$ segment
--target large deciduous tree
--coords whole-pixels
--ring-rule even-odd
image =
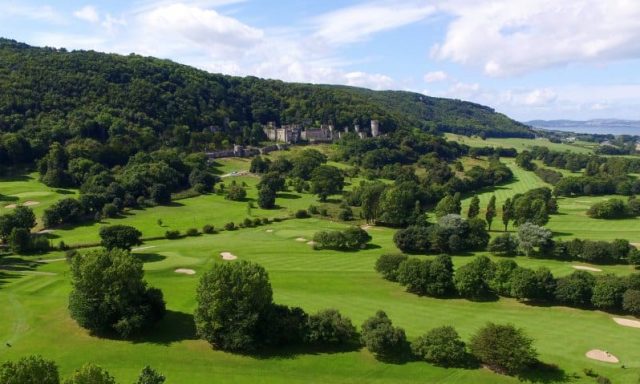
[[[322,165],[313,170],[311,177],[311,193],[318,195],[321,201],[326,201],[327,197],[330,195],[341,193],[344,186],[344,177],[341,171],[335,167],[327,165]]]

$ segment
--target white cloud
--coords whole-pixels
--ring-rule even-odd
[[[4,18],[24,18],[32,20],[43,21],[55,24],[62,24],[66,23],[66,18],[54,8],[48,5],[41,5],[43,6],[16,3],[15,1],[8,4],[1,4],[2,8],[0,14],[0,21]]]
[[[523,104],[531,106],[539,106],[546,105],[556,100],[557,94],[550,89],[546,88],[544,89],[536,89],[532,91],[525,94],[523,98]]]
[[[391,88],[394,84],[393,78],[388,76],[380,74],[370,74],[363,72],[357,71],[359,72],[351,72],[344,74],[344,77],[347,85],[370,88],[378,90]]]
[[[76,17],[82,20],[93,23],[97,23],[100,19],[99,13],[94,6],[89,5],[77,10],[72,14]]]
[[[400,27],[420,21],[437,11],[435,7],[419,2],[399,2],[388,1],[384,2],[365,3],[339,9],[316,17],[312,22],[316,29],[314,36],[330,44],[343,44],[352,43],[364,40],[375,33]]]
[[[425,82],[429,83],[440,82],[444,81],[448,79],[448,76],[446,72],[442,71],[431,71],[433,72],[428,72],[424,77]]]
[[[579,62],[593,62],[598,63],[640,57],[640,1],[628,0],[565,0],[560,2],[555,0],[501,0],[483,1],[460,0],[443,3],[440,9],[455,16],[455,20],[450,23],[444,41],[432,48],[432,55],[437,58],[470,65],[479,65],[489,76],[505,76],[525,73],[545,68]]]

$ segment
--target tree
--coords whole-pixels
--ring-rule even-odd
[[[341,171],[335,167],[327,165],[321,165],[313,170],[310,181],[311,185],[311,193],[315,194],[319,196],[320,201],[325,201],[329,195],[341,193],[344,186],[344,178]]]
[[[31,208],[25,206],[19,205],[10,213],[0,216],[0,239],[6,240],[14,228],[26,229],[28,233],[36,224],[36,218]]]
[[[458,268],[455,274],[454,280],[456,289],[461,296],[473,300],[482,300],[492,297],[492,292],[490,286],[490,282],[493,277],[495,266],[487,256],[478,256],[471,262]]]
[[[306,339],[307,343],[315,344],[328,345],[332,344],[337,345],[344,344],[354,340],[356,334],[356,330],[350,319],[340,314],[340,312],[334,309],[327,309],[310,316],[309,315]]]
[[[109,250],[116,248],[123,249],[129,251],[133,246],[140,245],[142,233],[134,227],[123,225],[115,225],[109,226],[101,227],[99,233],[102,240],[101,245]]]
[[[77,321],[79,325],[97,334],[102,334],[114,332],[121,337],[126,338],[136,333],[161,319],[166,311],[161,290],[149,288],[143,278],[142,262],[132,257],[126,250],[114,249],[109,251],[105,250],[90,251],[86,254],[74,257],[71,265],[72,279],[72,290],[69,297],[69,308],[71,317]]]
[[[23,228],[15,227],[11,232],[7,240],[7,242],[12,252],[16,254],[24,254],[30,252],[31,238],[31,234],[27,229]]]
[[[496,199],[495,195],[492,195],[490,199],[486,210],[485,216],[485,220],[487,223],[489,232],[491,230],[491,226],[494,218],[495,218],[496,214]]]
[[[64,384],[116,384],[115,379],[104,369],[98,366],[91,363],[87,363],[79,369],[74,372],[67,380],[65,380]]]
[[[43,359],[41,356],[34,355],[21,358],[17,362],[7,361],[0,365],[0,383],[7,384],[59,384],[60,380],[57,366],[55,362]]]
[[[431,330],[411,343],[411,347],[413,354],[428,362],[445,367],[462,366],[468,361],[467,357],[466,346],[454,328],[450,326],[442,326],[444,327],[435,328]]]
[[[506,256],[516,256],[519,245],[518,238],[510,233],[504,233],[493,238],[490,243],[488,249],[491,253],[495,255]]]
[[[238,185],[232,185],[227,189],[225,197],[227,200],[236,201],[243,201],[246,197],[246,190],[242,187]]]
[[[361,187],[361,192],[360,196],[361,202],[361,211],[363,219],[368,223],[374,223],[378,219],[380,212],[380,199],[386,187],[383,183],[379,183],[367,184]]]
[[[513,207],[512,206],[511,199],[507,198],[505,202],[502,207],[502,221],[504,225],[504,230],[506,233],[508,226],[509,223],[512,219],[512,211]]]
[[[605,310],[618,310],[622,309],[623,297],[624,294],[627,289],[627,285],[624,279],[612,274],[606,274],[608,275],[598,276],[595,280],[591,301],[594,307]]]
[[[628,289],[623,296],[623,309],[628,312],[636,316],[640,316],[640,290],[632,289]]]
[[[447,195],[440,200],[436,206],[435,210],[436,216],[439,218],[449,214],[455,214],[459,215],[461,211],[459,201],[456,197],[451,195]]]
[[[151,198],[155,203],[159,205],[168,204],[171,200],[171,192],[166,185],[161,183],[153,184],[150,189],[149,194]]]
[[[276,194],[269,186],[265,185],[260,188],[258,192],[258,197],[257,202],[259,207],[263,209],[271,209],[275,207]]]
[[[556,301],[571,306],[585,307],[590,305],[595,283],[595,278],[590,273],[583,271],[574,271],[572,274],[558,279],[555,292]]]
[[[511,296],[511,291],[512,275],[518,267],[516,263],[512,260],[508,259],[499,260],[495,265],[493,276],[490,282],[490,286],[493,291],[499,295],[504,296]]]
[[[285,190],[286,186],[285,185],[285,179],[280,173],[276,172],[269,172],[262,176],[258,185],[258,190],[266,186],[270,188],[272,191],[276,192]]]
[[[545,247],[551,242],[552,234],[548,229],[531,223],[524,223],[518,227],[518,238],[519,246],[526,255],[529,256],[538,248]]]
[[[395,244],[402,252],[424,254],[430,251],[431,247],[430,236],[431,232],[428,227],[420,226],[410,226],[406,228],[398,230],[394,235],[393,239]]]
[[[327,158],[324,154],[314,149],[306,149],[292,159],[293,166],[291,170],[291,176],[300,178],[304,180],[309,180],[314,170],[326,162]]]
[[[57,142],[52,143],[48,154],[43,160],[44,164],[46,167],[46,172],[42,175],[41,179],[44,184],[50,187],[64,187],[68,185],[70,181],[70,177],[66,171],[68,159],[63,146]]]
[[[540,291],[540,283],[536,274],[533,270],[526,268],[519,267],[512,270],[510,281],[510,296],[511,296],[519,300],[534,299],[541,297],[542,295]]]
[[[194,316],[198,336],[204,339],[216,348],[231,351],[248,351],[256,349],[260,344],[258,336],[260,318],[266,315],[272,304],[272,290],[266,270],[258,264],[245,261],[232,262],[234,263],[215,264],[210,271],[206,272],[200,280],[196,295],[197,307]]]
[[[78,200],[71,198],[66,198],[58,201],[44,211],[43,218],[43,223],[46,228],[50,228],[58,225],[78,222],[85,214],[84,208]]]
[[[494,371],[503,372],[509,374],[516,374],[533,365],[537,360],[537,353],[533,346],[533,340],[526,336],[522,329],[515,328],[513,325],[501,325],[489,323],[479,330],[472,338],[469,346],[472,354]]]
[[[472,199],[471,200],[468,210],[467,217],[470,219],[474,218],[478,216],[480,212],[480,206],[479,208],[480,201],[477,195],[474,195]]]
[[[145,366],[141,372],[135,384],[162,384],[165,382],[166,378],[162,375],[153,369],[149,366]]]
[[[381,274],[386,280],[393,281],[397,281],[398,277],[398,269],[401,263],[408,259],[407,255],[399,254],[382,254],[377,260],[375,266],[375,270]]]
[[[367,231],[357,226],[351,226],[342,232],[344,236],[345,240],[345,246],[350,249],[365,249],[366,245],[372,238]]]
[[[404,352],[406,345],[406,335],[402,328],[393,327],[392,321],[388,317],[384,311],[378,311],[373,317],[369,318],[362,324],[361,331],[361,341],[366,348],[380,360],[387,360],[397,357]]]

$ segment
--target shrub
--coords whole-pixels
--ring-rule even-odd
[[[356,334],[356,330],[350,319],[341,315],[340,312],[334,309],[327,309],[310,316],[308,320],[308,329],[306,339],[307,342],[313,344],[344,344],[353,340]]]
[[[147,365],[141,372],[136,383],[134,384],[162,384],[165,382],[166,378],[162,375]]]
[[[74,257],[71,264],[72,280],[72,290],[69,296],[69,308],[71,315],[82,327],[99,334],[115,332],[121,337],[126,338],[153,324],[162,318],[165,312],[165,305],[161,291],[154,288],[149,288],[143,278],[142,263],[123,250],[115,249],[109,251],[103,250],[93,251],[81,256]]]
[[[472,300],[483,300],[491,297],[494,294],[490,288],[490,281],[492,280],[495,268],[493,263],[487,256],[478,256],[471,262],[457,269],[454,280],[457,291],[462,296]]]
[[[375,266],[375,270],[381,274],[386,280],[393,281],[398,281],[398,272],[399,266],[409,258],[403,254],[382,254],[377,260]]]
[[[590,273],[583,271],[576,271],[569,275],[558,279],[555,294],[556,300],[561,303],[571,306],[585,307],[590,305],[595,283],[595,278]]]
[[[361,343],[377,358],[383,360],[392,359],[398,357],[405,351],[407,344],[405,332],[402,328],[393,327],[392,322],[384,311],[378,311],[375,315],[364,322],[361,328]]]
[[[518,238],[510,233],[505,233],[493,238],[490,243],[488,249],[491,253],[495,255],[508,256],[516,256],[519,245]]]
[[[0,365],[0,383],[7,384],[59,384],[60,380],[57,366],[55,362],[43,359],[41,356],[30,356],[22,358],[15,362],[7,361]]]
[[[197,236],[199,235],[199,231],[195,228],[190,228],[185,231],[186,236]]]
[[[295,212],[294,217],[298,219],[303,219],[308,218],[310,217],[309,213],[305,210],[302,210],[302,209]]]
[[[501,325],[490,323],[480,329],[472,338],[470,344],[470,351],[481,362],[487,365],[493,370],[510,374],[516,374],[529,367],[536,362],[537,352],[532,346],[533,340],[527,337],[521,329],[518,329],[511,325]]]
[[[338,215],[338,219],[342,221],[349,221],[353,220],[353,212],[351,208],[350,207],[346,207],[346,208],[341,209]]]
[[[116,384],[115,380],[107,371],[100,367],[91,363],[89,363],[74,372],[65,382],[65,384]]]
[[[142,233],[134,227],[123,225],[115,225],[111,226],[100,227],[99,234],[101,238],[101,245],[108,249],[118,248],[128,250],[133,246],[141,244],[141,239]]]
[[[587,213],[590,217],[594,218],[607,219],[614,219],[623,218],[630,215],[630,211],[626,204],[622,200],[615,198],[613,198],[608,200],[597,203],[590,207]]]
[[[254,227],[255,226],[258,226],[262,225],[262,220],[259,218],[254,218],[252,223]]]
[[[319,212],[318,207],[314,205],[310,205],[308,209],[309,214],[313,214],[312,215],[320,213]]]
[[[245,227],[251,227],[253,225],[253,221],[249,218],[245,218],[242,223]]]
[[[228,231],[231,231],[236,229],[236,227],[234,223],[233,222],[229,222],[224,225],[224,229]]]
[[[430,232],[429,228],[420,226],[411,226],[405,229],[401,229],[396,232],[393,239],[397,247],[402,251],[408,253],[418,253],[423,254],[429,252],[431,247],[430,238]]]
[[[165,238],[168,239],[178,239],[182,236],[181,235],[179,230],[167,230],[165,233]]]
[[[461,366],[465,364],[467,360],[466,346],[454,328],[450,326],[442,326],[444,327],[435,328],[411,343],[411,348],[414,355],[428,362],[438,365],[447,367],[454,366]]]
[[[257,332],[258,333],[256,345],[280,346],[301,343],[304,339],[307,333],[308,316],[300,307],[289,307],[285,305],[271,304],[260,317]]]
[[[605,310],[618,310],[622,309],[623,296],[628,287],[624,279],[615,275],[607,274],[609,275],[598,276],[595,280],[591,301],[594,307]]]
[[[236,201],[243,201],[246,197],[246,190],[240,186],[236,185],[231,185],[226,191],[226,193],[225,198],[229,200]]]
[[[202,233],[207,234],[211,234],[215,233],[215,228],[213,225],[205,224],[202,229]]]
[[[114,204],[110,203],[104,205],[101,212],[102,212],[102,217],[107,218],[112,218],[117,216],[119,211],[119,210]]]
[[[263,218],[262,219],[262,224],[265,225],[269,224],[270,222],[269,218],[265,217]]]
[[[623,309],[628,312],[636,316],[640,316],[640,290],[628,289],[623,296]]]

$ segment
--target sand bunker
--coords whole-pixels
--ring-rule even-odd
[[[572,267],[575,269],[580,270],[596,272],[602,272],[602,270],[601,269],[585,266],[573,265]]]
[[[39,204],[41,203],[37,201],[33,201],[29,200],[30,201],[25,201],[25,202],[21,204],[24,206],[34,206]]]
[[[238,257],[229,252],[221,252],[220,255],[221,256],[223,260],[234,260]]]
[[[274,231],[272,229],[268,229],[264,232],[271,233]]]
[[[617,324],[629,327],[638,328],[640,328],[640,321],[623,318],[619,318],[615,317],[613,319]]]
[[[133,252],[138,251],[154,248],[157,246],[143,246],[145,247],[140,247],[132,249]]]
[[[194,275],[196,272],[192,269],[180,268],[175,270],[175,273],[185,274],[188,275]]]
[[[17,205],[15,204],[10,204],[3,207],[7,209],[12,209],[17,207]]]
[[[308,240],[302,237],[297,238],[295,240],[299,242],[307,242]]]
[[[601,350],[597,349],[592,349],[594,350],[591,350],[586,353],[586,357],[590,358],[590,359],[611,363],[618,363],[619,359],[615,356],[606,351]]]
[[[305,244],[309,245],[313,245],[312,246],[316,244],[316,242],[314,241],[309,241]]]
[[[41,234],[45,234],[52,233],[55,231],[52,229],[46,229],[42,230],[36,233]]]

